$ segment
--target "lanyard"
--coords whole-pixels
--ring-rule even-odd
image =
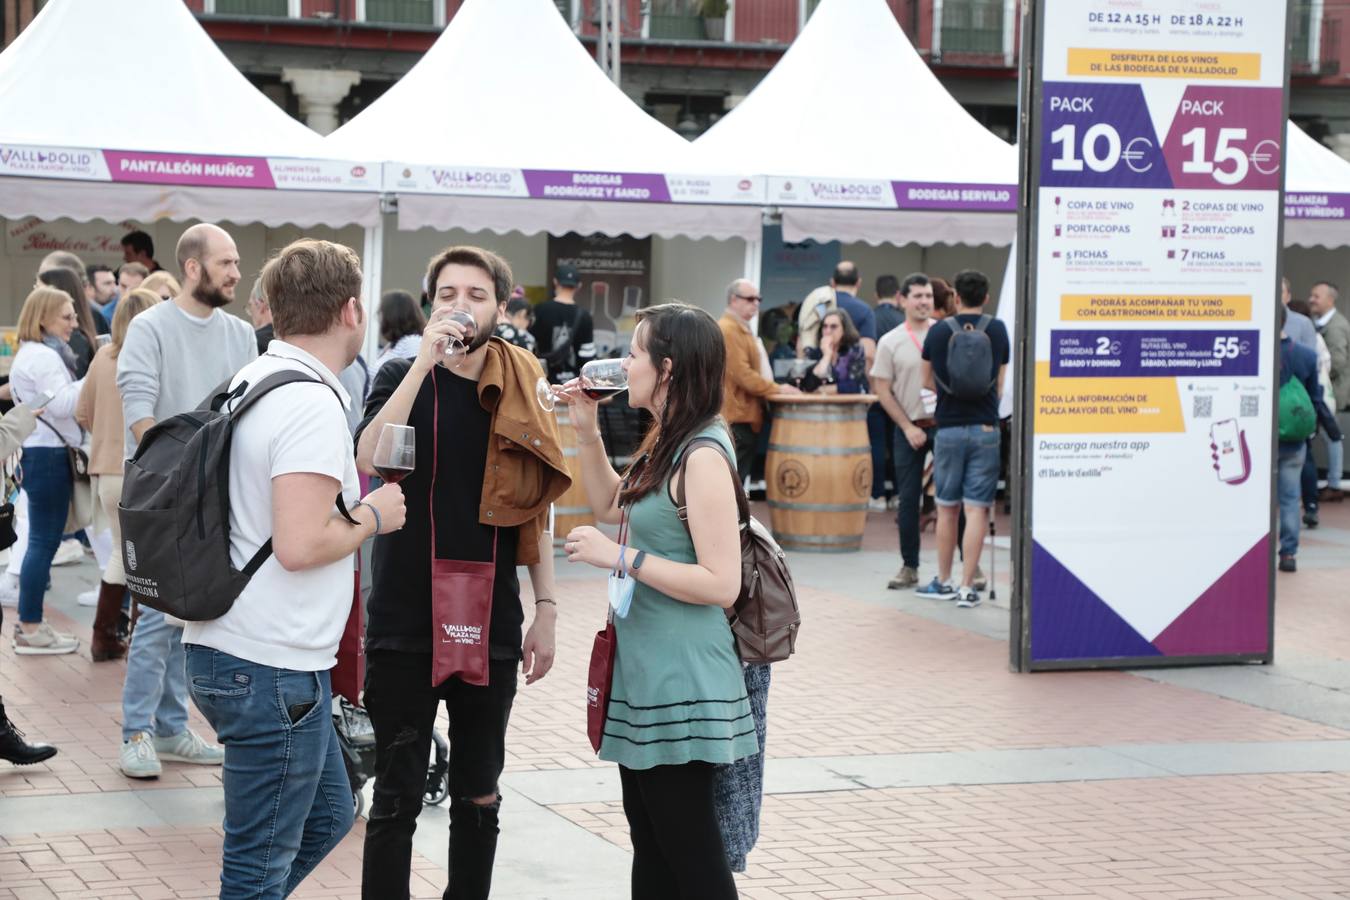
[[[922,356],[923,346],[911,329],[908,320],[904,324],[904,329]]]

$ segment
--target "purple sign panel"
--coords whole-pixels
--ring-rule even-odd
[[[1018,185],[996,184],[970,184],[894,181],[892,186],[899,209],[963,210],[968,211],[1016,211],[1018,200]]]
[[[1227,330],[1051,330],[1051,377],[1226,377],[1257,376],[1260,362],[1259,331],[1231,329]]]
[[[1167,164],[1176,188],[1204,189],[1279,190],[1282,159],[1282,139],[1285,123],[1282,113],[1283,93],[1279,88],[1207,86],[1188,86],[1183,96],[1164,145]]]
[[[1286,218],[1295,219],[1321,219],[1342,220],[1350,218],[1350,194],[1342,193],[1286,193],[1284,212]]]
[[[1094,84],[1066,82],[1046,82],[1044,86],[1043,137],[1040,184],[1049,187],[1149,188],[1165,189],[1173,187],[1141,88],[1136,84]]]
[[[664,176],[644,173],[583,172],[548,170],[524,170],[523,174],[531,198],[642,202],[672,202]]]
[[[266,158],[234,157],[104,150],[103,153],[112,182],[126,182],[273,189],[275,185]]]

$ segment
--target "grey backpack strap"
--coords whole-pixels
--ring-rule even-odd
[[[688,459],[693,450],[701,446],[709,446],[715,448],[727,463],[734,483],[738,509],[738,520],[741,525],[746,524],[750,519],[748,499],[745,495],[735,463],[730,459],[721,443],[712,438],[699,437],[690,441],[682,452],[675,476],[674,494],[677,510],[677,515],[688,529],[685,484],[685,472]]]

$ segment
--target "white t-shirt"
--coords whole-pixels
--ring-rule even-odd
[[[281,340],[273,340],[267,353],[241,369],[231,382],[233,387],[246,380],[252,386],[274,372],[293,368],[325,383],[284,385],[263,398],[240,419],[234,430],[229,482],[231,560],[241,570],[272,534],[272,479],[285,474],[314,473],[328,476],[341,483],[344,501],[349,509],[359,498],[359,486],[351,434],[347,427],[346,410],[351,400],[336,376],[312,355]],[[226,615],[212,621],[187,623],[183,642],[204,645],[261,665],[301,671],[328,670],[335,665],[337,648],[353,604],[353,559],[349,557],[327,565],[298,572],[287,572],[273,555],[262,565]]]

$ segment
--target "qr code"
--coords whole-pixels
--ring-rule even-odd
[[[1256,395],[1244,395],[1240,397],[1239,416],[1245,418],[1253,418],[1258,416],[1260,408],[1259,403],[1259,397]]]
[[[1212,418],[1213,414],[1213,395],[1201,394],[1193,396],[1193,418],[1200,419],[1205,419]]]

